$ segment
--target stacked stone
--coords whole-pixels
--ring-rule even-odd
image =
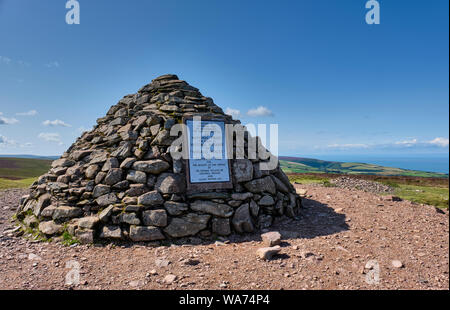
[[[186,172],[183,160],[173,160],[169,152],[169,147],[176,137],[170,136],[170,129],[185,117],[200,116],[223,120],[227,123],[238,124],[209,98],[202,95],[198,89],[181,80],[175,75],[165,75],[155,79],[135,94],[126,96],[109,109],[106,116],[97,120],[97,124],[91,131],[83,133],[58,160],[54,161],[49,172],[41,176],[31,187],[30,194],[22,198],[17,216],[22,225],[34,226],[47,236],[59,235],[66,231],[82,242],[90,243],[97,239],[128,239],[134,241],[152,241],[192,236],[208,238],[215,235],[226,236],[233,232],[244,233],[271,226],[274,216],[287,215],[293,217],[298,211],[301,202],[289,180],[279,167],[271,171],[260,171],[258,159],[246,159],[232,160],[233,189],[186,192]]]

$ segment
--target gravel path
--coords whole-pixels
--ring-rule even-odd
[[[433,207],[414,204],[406,201],[398,202],[389,201],[372,193],[336,188],[295,185],[308,190],[301,216],[298,220],[283,218],[277,221],[272,229],[282,232],[283,240],[280,254],[269,261],[260,260],[255,253],[257,249],[264,246],[259,234],[243,237],[233,235],[229,243],[209,243],[198,245],[153,246],[144,244],[101,245],[66,247],[56,243],[34,243],[21,238],[11,236],[4,231],[12,228],[9,219],[24,190],[0,191],[0,289],[68,289],[65,280],[67,275],[72,276],[79,266],[80,284],[71,287],[77,289],[449,289],[449,229],[448,212],[440,213]]]

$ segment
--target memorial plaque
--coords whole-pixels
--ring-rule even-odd
[[[200,122],[192,119],[184,120],[188,130],[188,146],[189,158],[187,161],[187,182],[189,190],[197,190],[218,189],[233,188],[232,183],[230,166],[230,162],[227,157],[225,123],[223,120],[206,119],[202,118]]]

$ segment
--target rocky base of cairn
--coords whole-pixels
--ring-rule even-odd
[[[29,195],[22,197],[16,216],[21,225],[35,229],[47,237],[54,237],[67,232],[82,243],[91,243],[98,239],[119,239],[135,241],[157,241],[191,236],[210,237],[252,232],[256,229],[270,227],[274,217],[284,215],[295,217],[302,202],[280,167],[270,171],[259,170],[259,159],[240,159],[231,161],[233,189],[211,190],[192,192],[186,190],[186,168],[183,160],[173,160],[168,148],[176,137],[171,137],[169,133],[172,126],[181,122],[182,117],[202,116],[211,117],[233,124],[240,123],[224,113],[210,98],[202,96],[198,89],[189,85],[174,75],[166,75],[157,78],[143,88],[136,94],[126,96],[109,109],[106,116],[97,120],[97,125],[90,131],[85,133],[57,160],[53,162],[50,171],[42,176],[31,186]]]

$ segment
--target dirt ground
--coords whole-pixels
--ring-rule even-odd
[[[0,192],[0,289],[228,289],[256,290],[263,289],[449,289],[449,222],[448,211],[438,211],[434,207],[415,204],[406,201],[394,202],[371,193],[334,188],[300,185],[295,186],[307,189],[307,198],[303,199],[304,207],[298,219],[280,218],[270,230],[281,232],[283,239],[280,254],[266,262],[257,257],[256,250],[265,246],[261,240],[259,232],[249,236],[231,236],[227,242],[208,241],[203,244],[160,246],[149,244],[116,244],[67,247],[55,242],[49,243],[31,242],[7,232],[13,228],[9,220],[25,190],[9,190]],[[66,281],[76,279],[77,269],[80,276],[78,285],[66,285]]]

